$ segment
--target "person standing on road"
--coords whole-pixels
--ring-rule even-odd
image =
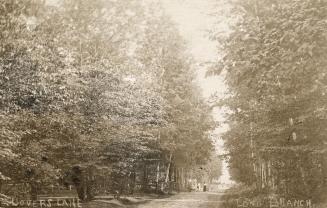
[[[203,192],[206,192],[207,191],[207,187],[206,183],[204,183],[203,188]]]

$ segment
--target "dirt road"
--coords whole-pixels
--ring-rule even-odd
[[[222,201],[220,199],[222,195],[221,193],[199,192],[191,192],[189,193],[181,193],[168,198],[162,199],[155,199],[143,204],[136,206],[136,208],[223,208],[220,206]]]

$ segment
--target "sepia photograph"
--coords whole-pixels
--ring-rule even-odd
[[[327,0],[0,0],[0,208],[327,208]]]

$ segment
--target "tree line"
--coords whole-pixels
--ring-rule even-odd
[[[317,202],[326,201],[327,175],[327,142],[326,137],[327,111],[327,78],[326,74],[327,36],[327,2],[323,0],[303,0],[299,1],[267,0],[243,0],[231,2],[229,9],[232,14],[231,21],[231,33],[223,38],[220,33],[213,33],[213,38],[220,43],[223,54],[208,74],[224,74],[231,93],[216,105],[227,106],[230,112],[228,121],[231,129],[222,137],[225,139],[231,173],[235,181],[245,184],[257,196],[264,194],[270,196],[274,194],[285,197],[301,199],[312,199]]]
[[[136,190],[149,191],[154,186],[156,191],[170,188],[185,189],[195,167],[206,163],[212,156],[213,145],[209,133],[215,125],[208,105],[201,97],[201,92],[195,81],[195,73],[190,56],[185,51],[184,43],[177,30],[158,5],[135,0],[127,1],[83,0],[25,0],[0,0],[0,165],[0,193],[16,195],[4,188],[6,184],[26,184],[30,199],[35,199],[49,187],[55,185],[74,185],[81,200],[91,200],[97,192],[108,193],[132,193]]]

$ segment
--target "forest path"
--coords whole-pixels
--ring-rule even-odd
[[[207,192],[183,192],[185,193],[180,193],[168,198],[162,199],[155,199],[143,204],[138,205],[132,207],[139,208],[220,208],[221,206],[222,200],[220,199],[222,195],[222,193]]]

